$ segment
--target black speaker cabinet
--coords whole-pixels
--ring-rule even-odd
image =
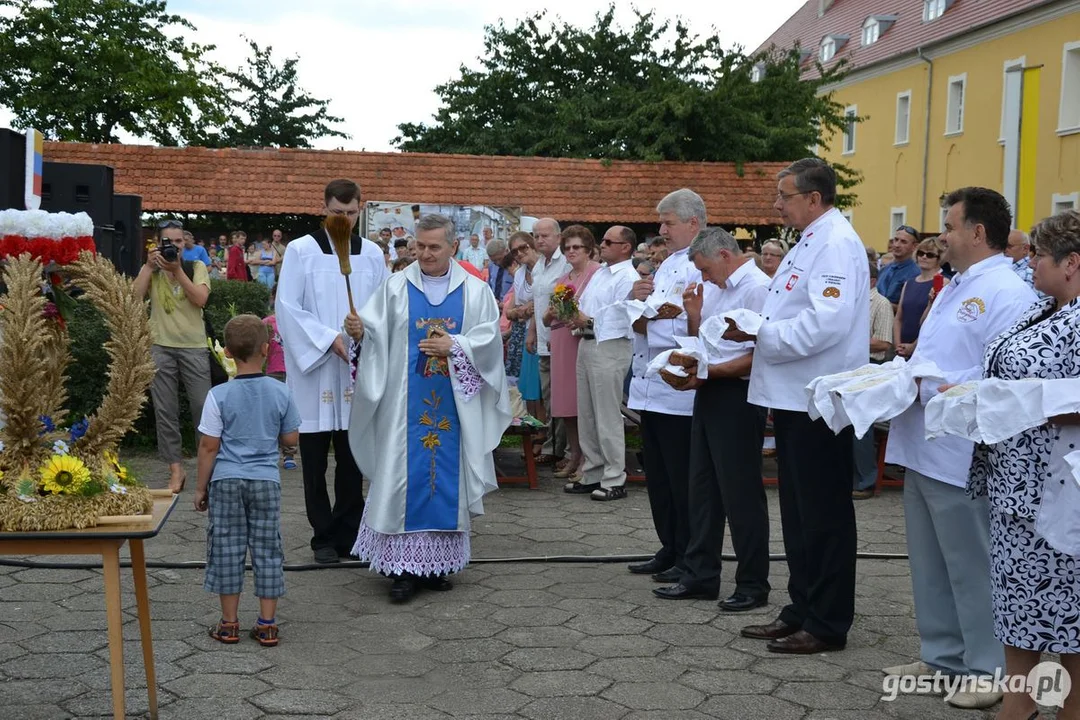
[[[112,195],[113,229],[111,235],[111,244],[107,251],[100,242],[97,250],[111,259],[114,265],[120,272],[133,276],[137,275],[144,260],[144,244],[142,240],[141,213],[141,195]]]
[[[6,128],[0,128],[0,209],[25,209],[24,191],[25,187],[25,155],[26,135]]]
[[[113,169],[109,166],[43,162],[42,209],[52,212],[88,213],[96,227],[113,225]]]

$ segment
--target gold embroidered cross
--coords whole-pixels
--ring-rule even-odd
[[[321,398],[322,402],[328,404],[332,404],[334,401],[334,395],[332,391],[327,390],[322,393]]]
[[[354,389],[351,387],[344,392],[343,398],[346,403],[351,403],[354,393]]]

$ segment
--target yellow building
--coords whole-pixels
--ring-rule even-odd
[[[968,184],[999,190],[1013,206],[1015,226],[1027,230],[1041,218],[1066,209],[1080,209],[1080,0],[809,0],[760,48],[801,46],[807,58],[807,73],[815,73],[811,55],[828,65],[846,57],[854,68],[843,81],[830,89],[849,115],[865,119],[833,137],[818,152],[827,161],[844,163],[864,174],[849,218],[865,243],[882,250],[898,225],[907,224],[929,234],[942,230],[941,195]]]

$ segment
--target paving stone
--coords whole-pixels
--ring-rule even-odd
[[[687,647],[703,646],[708,647],[723,647],[735,637],[731,633],[708,626],[656,625],[645,633],[650,637],[674,646]]]
[[[5,718],[18,718],[18,720],[67,720],[72,717],[70,713],[57,705],[9,705],[5,702],[3,708]]]
[[[813,709],[846,709],[873,708],[878,702],[881,693],[874,692],[845,683],[820,681],[808,681],[804,682],[788,682],[781,684],[773,694],[777,698],[786,699]]]
[[[168,690],[180,698],[208,698],[229,696],[250,697],[269,690],[271,686],[256,677],[219,674],[191,674],[163,684]]]
[[[452,716],[424,705],[410,704],[364,704],[344,711],[334,716],[334,720],[446,720]]]
[[[78,716],[103,716],[112,717],[113,711],[111,690],[91,690],[73,699],[60,703],[63,708],[73,715]],[[128,689],[125,693],[125,713],[127,717],[140,717],[149,713],[149,701],[145,691],[133,690]],[[159,705],[171,704],[171,698],[166,694],[159,692]],[[220,713],[214,716],[219,719],[223,717]],[[169,713],[173,712],[170,706]]]
[[[669,646],[666,644],[641,635],[609,635],[588,637],[577,644],[577,649],[591,654],[597,657],[613,658],[624,657],[654,657]]]
[[[552,671],[550,672],[532,672],[524,675],[511,684],[511,688],[532,697],[593,696],[612,684],[612,680],[596,675],[574,671]]]
[[[532,529],[520,533],[520,537],[537,542],[576,541],[584,537],[584,533],[571,529],[563,529],[554,528],[550,529]]]
[[[575,650],[560,648],[526,648],[511,651],[503,657],[502,661],[523,671],[579,670],[586,667],[597,659],[593,656]]]
[[[672,711],[666,710],[648,710],[644,711],[636,711],[624,716],[622,720],[709,720],[709,716],[695,710],[676,710]]]
[[[548,591],[566,598],[583,599],[617,598],[625,595],[625,590],[614,585],[597,582],[587,582],[585,583],[559,583],[550,587]]]
[[[620,658],[618,659],[601,659],[587,667],[587,672],[605,677],[614,680],[636,682],[672,681],[684,672],[684,667],[661,658]]]
[[[530,697],[509,689],[486,689],[468,688],[448,691],[434,697],[429,701],[428,705],[453,715],[472,714],[477,715],[501,713],[512,714],[530,702]]]
[[[492,591],[484,598],[487,602],[506,608],[539,607],[550,607],[559,602],[561,598],[544,590],[502,590]]]
[[[299,714],[304,712],[322,714],[335,714],[349,706],[349,702],[336,693],[320,690],[275,689],[249,698],[250,702],[266,713],[277,713],[289,715]]]
[[[51,583],[33,583],[27,584],[17,583],[3,589],[4,603],[47,602],[54,603],[83,594],[83,590],[74,585]]]
[[[571,697],[537,699],[520,710],[520,714],[533,720],[618,720],[628,714],[628,709],[601,698]]]
[[[510,628],[499,634],[497,638],[519,648],[538,647],[572,647],[586,637],[584,634],[572,629],[563,627],[523,627],[521,628]]]
[[[783,680],[842,680],[847,672],[844,667],[838,665],[834,662],[823,660],[813,657],[788,658],[784,657],[776,657],[758,661],[753,668],[754,672]]]
[[[522,574],[496,575],[481,581],[484,586],[497,590],[521,590],[544,589],[558,582],[538,573],[534,574]]]
[[[425,704],[427,700],[445,690],[426,682],[420,682],[415,678],[378,677],[376,678],[356,678],[350,683],[340,686],[338,691],[340,695],[365,703],[370,702],[380,704]]]
[[[432,637],[442,640],[454,640],[492,637],[507,628],[503,625],[489,620],[441,620],[425,623],[422,627],[423,631]]]
[[[505,607],[492,614],[491,619],[510,628],[523,627],[530,627],[553,626],[561,625],[574,616],[572,612],[552,607]]]
[[[700,606],[696,603],[681,602],[664,605],[650,605],[639,608],[633,611],[631,616],[659,624],[704,624],[713,621],[716,616],[715,603],[709,602],[710,610]]]
[[[242,651],[221,651],[209,653],[201,653],[187,657],[177,661],[178,665],[191,672],[227,674],[254,675],[273,666],[270,659],[254,651],[262,649],[249,647]]]
[[[691,688],[671,683],[649,682],[617,682],[600,693],[603,697],[630,708],[640,710],[683,709],[694,708],[706,698],[705,694]]]
[[[455,662],[471,662],[493,660],[501,658],[514,649],[512,645],[498,639],[490,638],[449,641],[442,641],[429,650],[425,655],[434,661],[446,663]]]
[[[567,622],[566,626],[579,631],[587,635],[621,635],[647,633],[653,626],[651,622],[627,616],[618,616],[606,613],[595,613],[580,614]]]
[[[80,673],[91,671],[101,671],[107,664],[92,654],[81,657],[68,654],[41,652],[43,653],[31,653],[5,662],[2,667],[4,674],[13,679],[57,679],[70,675],[73,667],[77,668]]]
[[[253,720],[263,717],[263,713],[257,708],[244,699],[229,695],[212,699],[202,698],[189,698],[177,700],[169,705],[167,711],[159,714],[165,718],[174,718],[186,720]],[[129,707],[129,717],[132,712]]]
[[[425,675],[421,681],[444,690],[454,690],[462,688],[502,688],[507,687],[522,674],[519,670],[498,661],[479,661],[442,664]]]
[[[774,720],[802,720],[806,712],[801,706],[772,696],[744,695],[711,697],[695,709],[716,720],[738,720],[763,719]]]
[[[2,697],[3,707],[14,705],[58,704],[88,692],[88,686],[61,675],[45,683],[35,680],[6,680],[2,686]]]

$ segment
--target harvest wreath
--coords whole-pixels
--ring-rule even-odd
[[[0,210],[0,259],[4,289],[0,304],[0,531],[40,531],[95,527],[103,517],[147,515],[153,507],[151,493],[119,462],[117,445],[137,419],[155,370],[150,357],[151,340],[145,304],[135,296],[132,281],[118,273],[109,261],[94,253],[92,220],[84,213],[76,214]],[[110,336],[104,347],[110,361],[106,391],[97,412],[66,427],[54,419],[66,417],[66,375],[71,358],[67,328],[68,312],[75,302],[90,302],[103,314]]]

